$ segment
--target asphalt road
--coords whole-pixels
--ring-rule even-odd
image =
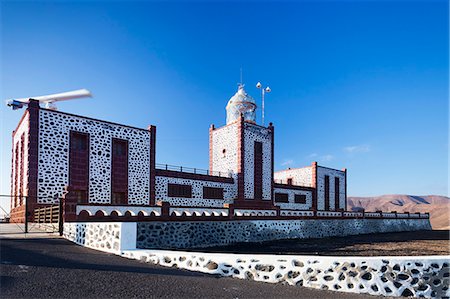
[[[56,238],[16,239],[0,239],[1,264],[0,269],[1,278],[0,297],[5,298],[157,298],[337,298],[375,298],[374,296],[343,293],[311,289],[280,284],[273,284],[220,277],[153,265],[85,248],[74,244],[64,239]]]

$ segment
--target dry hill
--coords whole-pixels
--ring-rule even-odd
[[[402,195],[381,195],[383,196],[371,197],[348,197],[347,208],[352,211],[363,209],[367,211],[375,211],[380,210],[388,212],[392,211],[403,212],[429,212],[433,229],[448,230],[450,229],[450,197],[432,195],[424,196]]]

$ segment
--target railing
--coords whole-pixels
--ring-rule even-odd
[[[286,178],[285,180],[279,179],[273,179],[274,183],[279,184],[287,185],[298,186],[307,187],[311,187],[311,185],[307,184],[302,184],[298,182],[294,181],[288,181]]]
[[[34,221],[38,223],[58,223],[59,221],[59,214],[60,214],[58,205],[54,205],[52,206],[39,208],[34,210]]]
[[[208,171],[210,170],[195,168],[185,167],[181,166],[177,166],[166,164],[160,164],[156,163],[155,167],[157,168],[155,169],[174,171],[182,172],[187,173],[197,174],[213,176],[224,177],[232,177],[232,173],[228,172]]]

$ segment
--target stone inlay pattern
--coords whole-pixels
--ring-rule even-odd
[[[57,203],[56,197],[62,196],[64,188],[68,184],[69,162],[69,136],[71,130],[89,134],[89,203],[110,203],[111,191],[111,158],[112,138],[128,140],[129,149],[128,180],[128,204],[149,204],[150,176],[150,131],[142,130],[75,116],[48,110],[41,109],[39,113],[39,155],[38,178],[38,194],[40,203]]]
[[[206,221],[160,222],[138,222],[137,227],[137,247],[145,249],[166,248],[174,248],[178,249],[222,245],[240,242],[257,242],[284,239],[299,238],[318,238],[334,236],[342,236],[372,233],[411,231],[432,229],[428,219],[312,219],[310,220],[252,220],[218,221],[210,222]]]
[[[121,240],[120,242],[121,234],[121,223],[86,223],[68,222],[64,224],[64,237],[69,240],[74,242],[80,245],[108,252],[117,252],[120,250]]]
[[[435,298],[445,298],[450,296],[449,285],[449,262],[450,256],[386,257],[311,256],[223,254],[192,252],[151,250],[131,250],[123,252],[123,256],[154,264],[231,277],[273,283],[280,283],[326,290],[389,296],[407,296]]]
[[[237,158],[238,150],[238,122],[216,129],[212,133],[212,153],[210,153],[212,156],[211,163],[212,161],[212,172],[218,172],[228,173],[230,172],[237,173],[238,169],[238,162]]]
[[[280,206],[281,209],[302,210],[308,210],[312,208],[312,191],[297,190],[293,189],[278,188],[274,188],[274,193],[281,193],[288,194],[288,198],[289,202],[288,203],[274,202],[275,206]],[[305,204],[295,203],[295,195],[305,195],[306,197],[306,202]],[[275,194],[274,197],[275,199]]]
[[[244,197],[254,199],[254,142],[261,142],[263,147],[262,160],[262,200],[271,200],[272,168],[271,160],[272,158],[271,150],[272,152],[271,140],[272,136],[270,132],[267,128],[262,127],[248,123],[244,123]]]
[[[292,178],[293,181],[293,185],[312,187],[312,167],[310,166],[308,167],[291,169],[281,170],[283,171],[274,172],[274,178],[275,182],[280,182],[284,184],[286,184],[288,178]]]
[[[237,180],[234,174],[234,184],[227,183],[186,179],[160,176],[156,176],[155,183],[156,191],[155,201],[161,201],[168,202],[174,206],[192,206],[215,207],[222,207],[226,203],[232,203],[237,196]],[[190,185],[192,186],[192,198],[177,198],[168,196],[168,183]],[[208,187],[216,187],[224,189],[224,199],[213,199],[203,198],[203,186]]]
[[[329,175],[329,204],[330,210],[335,210],[335,177],[339,177],[339,202],[340,208],[345,209],[345,172],[338,170],[318,166],[317,171],[317,187],[318,197],[318,210],[324,210],[325,206],[325,175]]]

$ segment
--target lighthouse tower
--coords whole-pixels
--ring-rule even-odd
[[[261,126],[256,123],[256,110],[257,106],[254,99],[246,92],[243,85],[239,85],[238,90],[230,99],[226,107],[227,116],[226,125],[216,129],[213,124],[210,129],[210,159],[209,167],[211,172],[231,173],[237,180],[237,197],[234,202],[235,206],[244,208],[261,207],[268,207],[272,206],[273,196],[273,177],[274,167],[273,163],[274,145],[274,128],[271,123],[268,127]]]

